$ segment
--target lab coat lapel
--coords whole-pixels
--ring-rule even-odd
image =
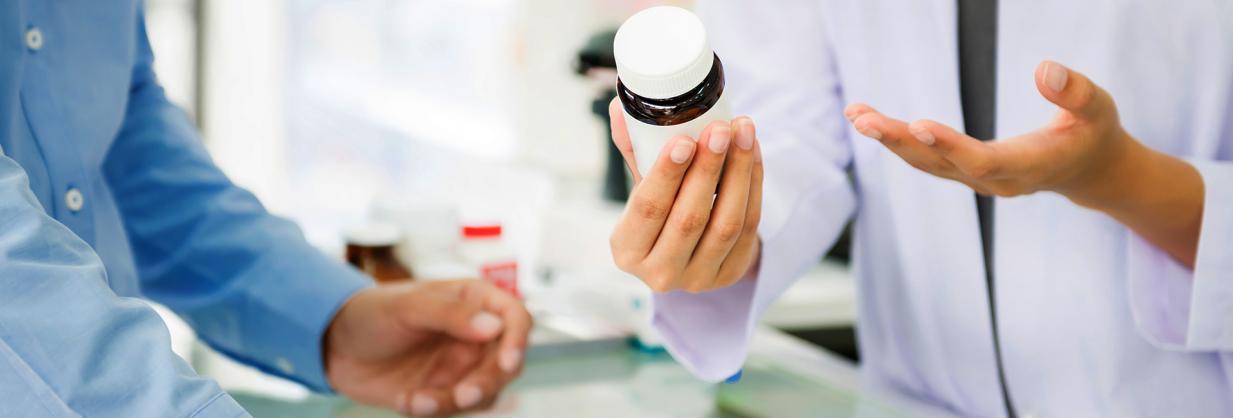
[[[906,326],[917,328],[915,347],[908,348],[918,371],[926,376],[933,391],[995,407],[997,402],[981,400],[996,397],[992,338],[978,221],[973,191],[962,184],[938,178],[917,170],[877,143],[873,143],[874,149],[863,149],[876,171],[881,184],[868,184],[872,188],[884,188],[896,237],[890,245],[896,246],[902,268],[899,286],[879,286],[882,290],[902,292],[898,295],[870,295],[874,297],[906,301],[906,317],[897,318]],[[865,22],[871,29],[848,28],[855,31],[885,30],[899,37],[920,37],[913,41],[883,45],[883,53],[900,55],[892,61],[914,64],[867,87],[870,104],[887,112],[890,116],[909,120],[927,118],[955,127],[963,126],[958,80],[956,5],[954,0],[932,0],[911,14],[880,14],[880,18],[897,16],[893,22]],[[886,70],[864,69],[876,73]]]

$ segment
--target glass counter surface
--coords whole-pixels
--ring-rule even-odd
[[[861,387],[856,367],[844,360],[777,331],[763,329],[755,336],[740,382],[733,384],[709,384],[696,379],[665,352],[649,353],[620,342],[572,347],[531,348],[523,375],[507,389],[492,411],[465,415],[473,418],[572,417],[763,417],[772,418],[813,417],[854,417],[887,418],[949,416],[944,412],[917,401]],[[399,417],[398,413],[355,404],[342,398],[313,395],[303,400],[283,400],[240,392],[231,394],[256,418]]]

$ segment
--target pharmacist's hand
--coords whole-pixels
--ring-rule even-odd
[[[1121,127],[1114,101],[1110,95],[1086,77],[1057,63],[1046,61],[1037,66],[1034,82],[1040,94],[1060,108],[1053,120],[1041,128],[1024,134],[985,143],[934,121],[920,120],[910,124],[883,115],[863,103],[847,107],[845,114],[856,129],[864,135],[877,140],[914,167],[939,177],[958,181],[985,195],[1014,196],[1043,191],[1055,191],[1082,205],[1088,205],[1115,188],[1114,168],[1125,165],[1135,142]]]
[[[415,416],[450,416],[463,411],[486,409],[495,401],[499,391],[520,373],[532,319],[518,299],[480,279],[376,286],[359,292],[345,303],[331,323],[323,340],[325,368],[329,384],[338,392],[358,402],[393,409]]]
[[[687,137],[674,138],[666,144],[646,178],[640,178],[634,162],[633,151],[619,103],[615,99],[611,106],[613,137],[635,176],[636,183],[622,218],[611,236],[610,243],[613,256],[619,268],[638,277],[658,293],[678,290],[701,292],[730,286],[745,277],[757,260],[760,248],[757,229],[760,220],[763,170],[761,154],[752,120],[744,116],[729,122],[715,122],[705,128],[697,142]]]

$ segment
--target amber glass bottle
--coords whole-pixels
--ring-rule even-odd
[[[618,71],[618,94],[624,110],[638,168],[644,176],[655,161],[666,142],[676,136],[686,135],[696,139],[706,125],[717,120],[728,120],[730,116],[724,98],[725,79],[722,62],[711,48],[702,22],[690,11],[676,7],[662,6],[645,9],[628,19],[617,32],[614,42],[614,50]]]
[[[379,283],[386,283],[410,280],[412,276],[411,272],[398,258],[395,250],[400,240],[400,234],[395,226],[381,223],[374,223],[351,229],[346,232],[346,252],[345,256],[348,263],[370,276]]]

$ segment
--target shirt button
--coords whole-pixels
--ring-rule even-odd
[[[71,212],[79,212],[84,206],[84,196],[80,190],[76,188],[70,188],[65,194],[64,201],[65,199],[65,205]]]
[[[28,30],[25,34],[25,42],[27,47],[31,50],[39,50],[43,45],[44,40],[43,35],[40,29],[35,27]]]
[[[276,359],[276,366],[284,373],[289,375],[293,374],[294,370],[294,366],[290,361],[285,358],[280,357]]]

